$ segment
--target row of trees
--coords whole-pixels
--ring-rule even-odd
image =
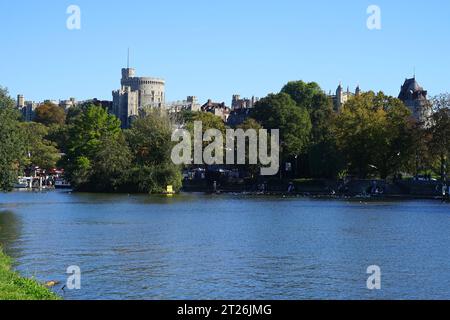
[[[386,95],[382,92],[375,93],[370,91],[353,97],[336,113],[332,98],[325,94],[317,83],[306,83],[302,81],[294,81],[285,85],[279,93],[269,95],[259,101],[251,112],[250,117],[238,128],[247,129],[280,129],[281,155],[283,162],[289,162],[294,166],[293,171],[289,176],[313,178],[334,178],[349,175],[364,179],[370,177],[388,178],[398,174],[406,174],[415,175],[420,174],[443,175],[449,158],[449,129],[450,95],[443,95],[430,101],[435,108],[430,127],[415,121],[410,110],[399,99]],[[188,128],[192,131],[192,121],[203,121],[203,131],[214,128],[224,132],[226,128],[223,122],[219,118],[207,113],[188,113],[183,116]],[[247,172],[256,173],[258,168],[247,167]]]
[[[318,84],[298,81],[286,84],[279,93],[269,95],[258,102],[247,120],[238,127],[245,129],[280,129],[281,149],[281,160],[294,164],[295,177],[334,178],[349,174],[362,178],[373,177],[385,178],[400,173],[414,174],[425,173],[444,176],[450,157],[450,98],[448,94],[433,98],[434,112],[429,127],[415,122],[409,109],[399,100],[381,93],[367,92],[351,98],[339,112],[335,112],[332,99],[325,94]],[[59,165],[65,168],[67,176],[77,190],[117,192],[162,192],[168,184],[178,189],[181,185],[180,168],[174,166],[170,160],[172,124],[167,114],[154,110],[137,119],[130,130],[121,130],[119,120],[100,106],[88,105],[72,108],[66,114],[62,108],[51,104],[44,104],[37,109],[34,122],[24,123],[6,89],[0,89],[0,189],[9,190],[23,168],[33,165],[43,168],[52,168]],[[182,118],[189,130],[194,121],[203,121],[203,131],[213,128],[225,131],[225,124],[217,117],[208,113],[185,113]],[[247,171],[256,175],[258,166],[246,166]]]
[[[265,129],[280,129],[282,157],[284,161],[294,163],[296,176],[319,178],[335,178],[342,175],[350,174],[360,178],[375,177],[385,178],[402,173],[417,175],[421,173],[444,175],[450,156],[450,96],[445,94],[431,100],[434,112],[429,126],[414,121],[410,110],[399,99],[388,96],[383,93],[366,92],[351,98],[339,112],[335,112],[331,98],[325,94],[317,83],[290,82],[282,88],[280,93],[267,96],[258,102],[251,115]]]
[[[118,119],[99,106],[88,105],[72,109],[67,118],[65,125],[59,128],[60,145],[64,155],[60,163],[65,169],[67,177],[76,190],[83,191],[160,193],[166,191],[166,186],[171,185],[178,191],[181,187],[181,176],[180,169],[172,163],[170,157],[173,144],[171,140],[172,129],[170,121],[167,115],[157,110],[150,111],[144,116],[134,121],[133,126],[128,130],[122,130]]]
[[[26,123],[21,121],[21,114],[14,108],[15,102],[8,96],[8,92],[4,89],[0,87],[0,184],[0,190],[10,190],[17,181],[17,176],[23,169],[32,165],[47,168],[54,168],[60,157],[57,144],[48,139],[50,129],[44,125],[39,123],[33,122]]]

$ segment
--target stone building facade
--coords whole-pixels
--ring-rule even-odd
[[[72,97],[73,98],[69,98],[69,100],[63,100],[59,102],[59,106],[65,110],[66,111],[78,105],[78,103],[76,99]]]
[[[255,97],[249,98],[241,98],[241,96],[237,94],[232,96],[232,105],[230,113],[227,120],[227,125],[231,127],[236,127],[243,123],[250,117],[252,109],[254,108],[256,104],[260,99]]]
[[[16,104],[17,109],[21,112],[24,120],[28,122],[33,121],[35,115],[35,111],[39,104],[32,101],[26,101],[24,97],[24,96],[19,94],[17,98],[17,106]]]
[[[132,91],[130,87],[125,87],[113,92],[113,113],[121,122],[122,128],[128,128],[131,124],[133,118],[138,116],[138,102],[139,96],[137,91]]]
[[[205,104],[201,106],[201,111],[204,112],[208,112],[214,114],[214,115],[219,117],[226,123],[230,114],[231,109],[227,106],[226,107],[225,102],[219,103],[213,102],[212,100],[208,100]]]
[[[333,95],[329,94],[333,101],[333,105],[336,112],[340,112],[344,104],[352,97],[360,95],[361,91],[359,84],[357,87],[354,93],[350,91],[349,87],[348,86],[346,91],[343,90],[342,84],[339,84],[335,95]]]
[[[258,100],[260,99],[253,97],[251,99],[245,98],[241,98],[241,96],[237,94],[236,94],[232,96],[232,104],[231,106],[232,110],[245,109],[253,108]]]
[[[178,113],[184,111],[188,111],[197,112],[201,110],[201,107],[196,96],[189,96],[184,100],[172,102],[166,104],[166,108],[169,112],[170,113]]]

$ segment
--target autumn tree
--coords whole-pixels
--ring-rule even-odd
[[[408,163],[414,155],[414,126],[409,109],[399,100],[385,95],[381,92],[377,94],[370,92],[351,98],[344,106],[341,112],[337,117],[333,129],[338,146],[346,158],[349,170],[358,174],[359,178],[365,178],[370,174],[377,174],[383,178],[398,172],[406,167]]]
[[[430,148],[431,154],[435,155],[438,162],[439,171],[442,179],[446,179],[448,164],[449,166],[450,154],[450,94],[442,94],[432,99],[434,110],[431,121],[431,125],[428,131],[431,135]]]
[[[56,105],[49,102],[47,102],[42,105],[36,108],[35,112],[34,121],[38,123],[41,123],[47,126],[56,125],[64,125],[66,116],[64,109]]]
[[[24,162],[25,166],[33,165],[45,169],[50,169],[56,167],[57,162],[60,158],[60,154],[56,144],[48,139],[49,128],[40,123],[30,122],[24,122],[20,124],[24,137],[26,152],[26,158]]]

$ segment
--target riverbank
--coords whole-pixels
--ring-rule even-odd
[[[11,258],[4,254],[0,247],[0,300],[59,300],[59,297],[33,279],[27,279],[22,277],[17,273],[11,270]]]
[[[187,192],[199,192],[212,193],[235,194],[290,197],[305,197],[318,198],[349,199],[370,198],[382,200],[386,199],[405,200],[444,200],[442,193],[442,187],[441,182],[434,180],[420,181],[412,179],[408,179],[391,181],[372,179],[366,180],[357,179],[351,180],[329,180],[299,179],[295,180],[283,179],[269,179],[266,181],[261,181],[249,183],[244,180],[240,181],[240,183],[230,182],[225,179],[214,183],[210,181],[191,181],[185,180],[182,191]]]

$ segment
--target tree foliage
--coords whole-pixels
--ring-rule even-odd
[[[118,191],[126,178],[127,170],[130,164],[130,152],[125,142],[120,126],[120,121],[114,116],[108,114],[103,108],[92,105],[73,119],[73,123],[69,126],[68,130],[67,153],[64,160],[67,174],[75,189],[93,191]]]
[[[180,190],[182,178],[179,167],[173,164],[171,157],[171,151],[174,144],[171,140],[172,130],[171,123],[167,114],[159,110],[148,111],[146,115],[134,121],[130,130],[126,131],[126,138],[132,151],[133,165],[131,176],[130,186],[134,186],[138,192],[155,193],[160,193],[165,191],[167,185],[172,185],[175,190]]]
[[[30,122],[24,122],[19,125],[23,133],[26,151],[25,165],[28,166],[30,165],[37,166],[43,169],[50,169],[56,167],[57,162],[60,158],[60,154],[56,143],[51,141],[47,138],[49,133],[49,128],[40,123]]]
[[[42,105],[36,108],[35,112],[34,121],[45,125],[50,126],[55,124],[59,125],[63,125],[65,121],[66,115],[64,109],[52,103],[47,102]]]
[[[333,114],[333,107],[331,99],[326,95],[318,84],[314,82],[308,83],[301,81],[293,81],[288,83],[282,88],[281,92],[289,95],[296,103],[298,107],[308,110],[310,116],[312,127],[312,143],[319,142],[325,138],[329,121]]]
[[[431,153],[435,155],[439,162],[437,165],[439,167],[437,171],[440,173],[443,178],[447,168],[449,167],[450,153],[450,94],[442,94],[432,99],[435,112],[434,113],[431,120],[431,127],[427,130],[431,137],[429,145]]]
[[[396,173],[405,168],[407,164],[414,155],[414,126],[409,109],[405,107],[401,101],[395,98],[386,96],[381,92],[377,94],[370,92],[350,99],[344,106],[341,113],[336,118],[334,129],[338,146],[347,159],[347,164],[350,171],[357,173],[360,178],[366,178],[369,174],[378,173],[383,179],[389,175]]]
[[[20,124],[19,120],[21,116],[19,112],[13,108],[15,102],[9,97],[7,89],[0,87],[0,191],[8,191],[12,189],[13,185],[17,182],[17,178],[20,171],[21,165],[25,155],[24,137],[20,128]]]
[[[331,128],[335,115],[331,98],[327,96],[318,84],[314,82],[308,83],[301,81],[293,81],[286,84],[281,91],[289,95],[296,103],[298,107],[308,110],[312,125],[310,142],[308,146],[307,154],[301,157],[304,164],[301,172],[305,175],[315,177],[334,177],[342,167],[341,155],[336,147],[336,142],[332,133]]]
[[[244,167],[251,177],[253,178],[257,177],[260,172],[261,168],[261,164],[260,163],[256,164],[250,164],[250,158],[249,160],[250,150],[249,152],[250,147],[247,142],[246,145],[246,153],[245,151],[246,159],[246,163]],[[237,126],[237,129],[242,129],[244,132],[248,130],[254,130],[258,133],[260,129],[264,129],[263,128],[255,119],[249,118],[248,118],[241,124]]]
[[[290,157],[297,156],[305,152],[310,140],[311,126],[311,122],[309,114],[305,108],[298,106],[294,100],[287,93],[271,94],[257,102],[251,116],[261,124],[266,129],[280,129],[281,151],[283,159],[287,159]]]

